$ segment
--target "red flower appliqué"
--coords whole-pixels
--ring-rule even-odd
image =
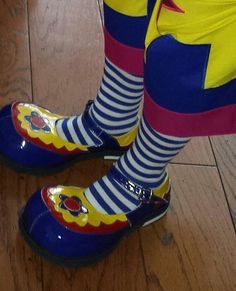
[[[34,111],[32,111],[30,116],[25,116],[25,120],[30,124],[31,128],[33,131],[37,131],[41,130],[47,133],[49,133],[51,130],[46,121],[41,115]]]
[[[61,200],[59,207],[70,212],[73,216],[79,216],[81,212],[82,213],[88,213],[88,210],[83,206],[82,202],[79,198],[75,196],[69,197],[65,195],[62,194],[58,196]]]

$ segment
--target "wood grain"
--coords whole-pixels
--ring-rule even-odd
[[[232,136],[223,136],[211,138],[214,152],[216,158],[217,164],[222,180],[227,198],[232,217],[236,229],[236,135]]]
[[[0,206],[1,219],[0,224],[0,239],[1,245],[0,250],[4,252],[0,256],[0,269],[3,268],[6,276],[6,281],[1,275],[0,278],[1,284],[5,285],[5,289],[0,290],[36,290],[34,291],[42,290],[42,284],[41,261],[37,256],[35,256],[22,239],[23,238],[19,235],[18,226],[18,211],[25,203],[29,196],[35,189],[35,185],[30,183],[27,176],[17,174],[3,165],[0,165],[0,181],[1,185],[0,190],[0,197],[1,201]]]
[[[236,273],[236,239],[218,173],[217,169],[212,167],[203,167],[179,165],[170,167],[170,171],[173,183],[172,204],[169,212],[163,220],[141,230],[140,232],[147,273],[147,277],[149,290],[212,290],[216,291],[227,290],[235,290],[236,286],[235,271]]]
[[[215,165],[215,161],[214,157],[208,137],[196,137],[191,140],[186,146],[183,150],[173,161],[173,163],[182,163],[186,164],[203,165]]]
[[[0,242],[0,272],[1,276],[0,283],[0,290],[14,290],[14,283],[13,277],[14,279],[14,275],[11,270],[11,264],[10,259],[7,253],[5,246],[1,240]],[[5,280],[6,279],[8,280]]]
[[[102,74],[103,60],[103,39],[97,1],[77,0],[71,0],[55,1],[43,0],[41,1],[29,0],[29,12],[31,44],[32,66],[34,90],[34,101],[54,111],[65,115],[72,114],[77,114],[83,111],[85,104],[88,99],[94,99],[96,95]]]
[[[18,210],[26,199],[25,196],[28,186],[27,181],[24,176],[18,175],[4,166],[0,164],[0,211],[1,213],[0,222],[0,289],[9,291],[14,290],[42,290],[41,278],[41,268],[40,259],[36,258],[19,237],[18,233],[17,216]],[[0,3],[0,107],[14,100],[30,101],[31,92],[30,63],[29,50],[29,45],[27,15],[27,6],[26,1],[18,0],[2,1]]]
[[[12,0],[6,1],[0,0],[0,58],[1,62],[0,67],[0,107],[14,100],[30,100],[31,92],[30,70],[29,47],[27,20],[27,12],[26,1],[22,0]]]

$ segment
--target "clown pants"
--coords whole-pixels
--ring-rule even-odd
[[[122,0],[106,0],[104,4],[105,25],[104,29],[105,43],[105,53],[112,62],[132,74],[144,76],[145,91],[144,96],[144,116],[153,129],[164,134],[185,137],[226,134],[236,133],[236,0],[198,0],[194,1],[178,0]]]

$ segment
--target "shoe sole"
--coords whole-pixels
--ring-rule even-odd
[[[84,154],[64,163],[61,165],[45,168],[32,168],[24,166],[10,159],[5,156],[0,154],[0,158],[1,162],[18,173],[20,173],[38,176],[45,176],[54,174],[59,173],[63,171],[67,168],[77,163],[91,159],[105,158],[103,159],[106,160],[116,160],[128,150],[123,150],[125,151],[111,151],[92,153]]]
[[[114,245],[110,248],[96,256],[87,257],[78,259],[69,259],[65,257],[61,257],[59,256],[53,255],[48,251],[39,246],[35,241],[31,239],[30,235],[28,233],[25,229],[24,224],[22,218],[23,209],[22,209],[19,214],[19,229],[24,239],[33,251],[35,253],[46,260],[60,266],[72,268],[76,268],[94,265],[96,264],[109,255],[117,247],[120,242],[122,238]],[[165,216],[168,210],[168,207],[163,213],[156,217],[149,220],[144,223],[139,227],[129,229],[126,234],[127,234],[140,228],[140,227],[144,227],[154,222],[159,220]]]

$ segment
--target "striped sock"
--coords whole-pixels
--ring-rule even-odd
[[[143,78],[132,75],[120,69],[107,59],[105,61],[104,74],[101,86],[97,97],[91,109],[91,114],[97,124],[109,134],[114,135],[121,135],[127,132],[137,124],[138,120],[138,113],[143,94]]]
[[[116,162],[115,167],[127,178],[141,186],[149,188],[157,188],[163,183],[166,177],[166,167],[170,161],[179,153],[189,140],[189,138],[174,137],[161,134],[152,129],[143,118],[141,121],[138,134],[132,148]],[[87,198],[94,207],[101,212],[110,214],[128,212],[134,210],[140,203],[136,195],[130,192],[116,182],[109,174],[96,182],[86,189],[85,194]]]
[[[104,73],[101,85],[97,97],[91,107],[89,113],[90,115],[101,128],[109,134],[114,135],[121,135],[130,131],[138,123],[138,113],[143,94],[143,78],[128,73],[120,69],[112,63],[106,58],[105,61]],[[83,124],[82,115],[79,115],[57,121],[56,126],[59,136],[63,139],[69,142],[92,146],[100,143],[99,138]]]

